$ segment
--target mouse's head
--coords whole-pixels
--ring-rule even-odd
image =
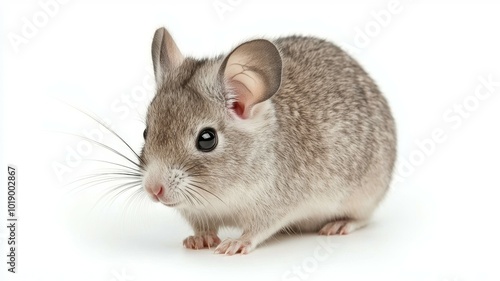
[[[243,43],[226,56],[214,59],[198,60],[184,57],[166,29],[160,28],[155,33],[152,46],[152,55],[157,86],[157,92],[148,109],[144,136],[145,142],[141,154],[141,160],[144,172],[143,187],[151,198],[166,205],[182,208],[201,208],[242,199],[238,186],[251,185],[253,180],[258,180],[261,175],[255,173],[262,167],[267,167],[272,158],[271,135],[276,125],[273,106],[269,98],[278,91],[281,81],[282,63],[280,54],[275,45],[266,40],[256,40]]]

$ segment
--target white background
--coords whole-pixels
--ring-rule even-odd
[[[4,262],[8,235],[2,222],[1,232],[2,280],[258,280],[499,280],[498,263],[500,259],[499,195],[500,149],[500,83],[486,91],[480,79],[500,81],[499,7],[492,1],[379,0],[375,1],[259,1],[234,0],[182,1],[60,1],[2,1],[1,98],[2,125],[1,180],[6,181],[6,165],[15,164],[18,168],[18,245],[16,274],[8,273]],[[180,241],[192,232],[175,211],[143,200],[127,205],[121,196],[115,203],[95,203],[115,182],[77,193],[69,182],[83,175],[104,169],[101,164],[80,159],[117,160],[96,145],[86,146],[81,139],[60,132],[84,135],[100,127],[67,103],[106,119],[137,151],[141,145],[145,109],[154,92],[151,78],[150,46],[153,33],[160,25],[168,28],[184,54],[199,57],[217,55],[250,38],[299,34],[320,36],[342,45],[354,55],[378,83],[391,105],[398,125],[399,159],[391,191],[369,226],[350,235],[328,239],[313,234],[273,239],[246,256],[221,257],[208,250],[194,251],[183,249]],[[103,142],[131,155],[111,134],[98,133]],[[0,212],[6,218],[6,184],[2,184]],[[239,235],[237,230],[224,230],[221,238]],[[43,2],[56,4],[45,8]]]

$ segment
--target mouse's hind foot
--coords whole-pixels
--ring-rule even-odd
[[[319,235],[345,235],[365,226],[368,222],[367,220],[358,220],[346,219],[342,219],[340,220],[336,220],[328,223],[323,226],[319,231]]]

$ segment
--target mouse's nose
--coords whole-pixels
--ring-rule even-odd
[[[162,196],[163,192],[164,192],[164,188],[163,185],[159,184],[154,186],[153,186],[151,190],[152,193],[158,197]]]

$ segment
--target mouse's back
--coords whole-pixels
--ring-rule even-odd
[[[351,217],[350,212],[361,218],[369,216],[389,186],[396,154],[396,142],[395,125],[388,104],[373,81],[357,62],[352,59],[348,54],[333,44],[324,40],[312,37],[293,36],[278,39],[274,42],[280,51],[283,62],[283,72],[281,88],[272,98],[280,128],[276,137],[276,147],[278,154],[283,156],[282,161],[278,161],[279,173],[287,177],[282,179],[284,185],[290,186],[290,182],[297,181],[291,186],[299,186],[312,193],[311,197],[341,199],[346,203],[340,212],[342,216]],[[296,196],[303,191],[298,190]]]

